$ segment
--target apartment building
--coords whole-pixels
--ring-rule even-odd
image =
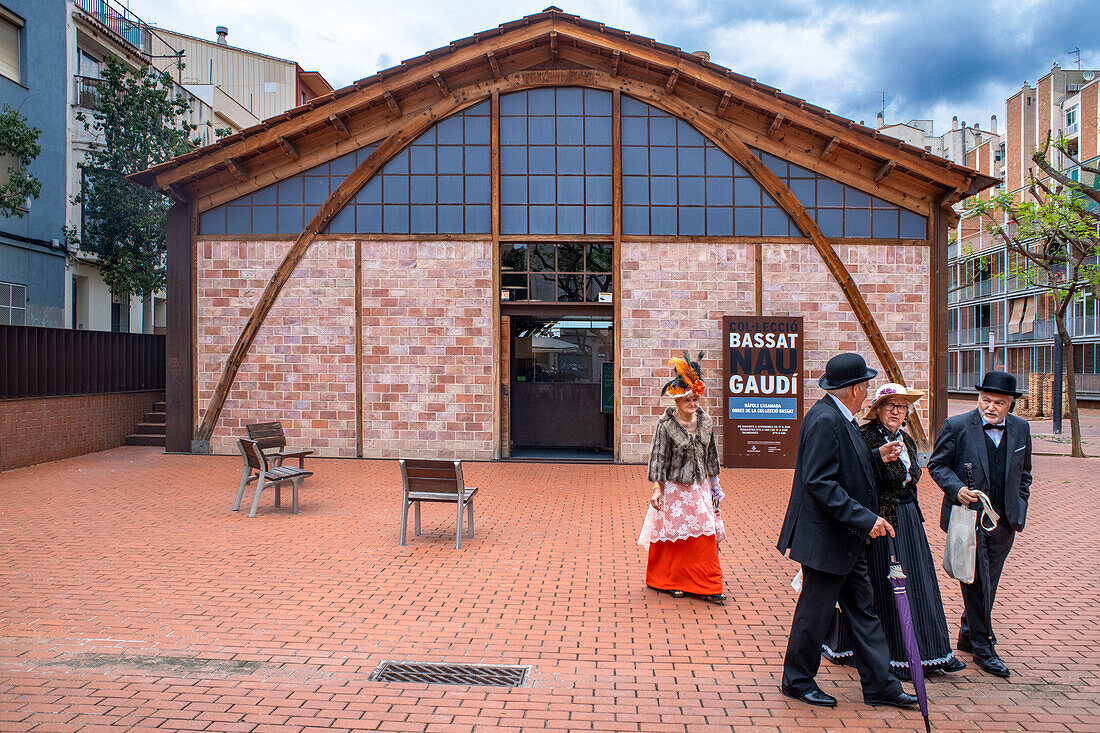
[[[968,391],[989,368],[1008,369],[1026,386],[1029,371],[1053,371],[1054,303],[1047,292],[1007,277],[1013,265],[1003,243],[994,240],[975,219],[961,218],[949,247],[949,383],[952,390]],[[1030,153],[1050,137],[1065,137],[1074,156],[1083,163],[1094,165],[1100,160],[1098,133],[1100,70],[1063,69],[1056,65],[1033,86],[1027,84],[1006,100],[1004,134],[991,134],[967,149],[959,162],[1002,181],[997,187],[978,194],[980,199],[1005,191],[1026,195],[1030,172],[1036,170]],[[1075,343],[1073,364],[1079,394],[1083,399],[1100,400],[1100,316],[1095,293],[1086,292],[1072,305],[1066,321]],[[1055,165],[1076,180],[1087,174],[1074,166],[1064,154],[1054,150],[1050,156]]]

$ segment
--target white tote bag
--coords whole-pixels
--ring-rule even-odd
[[[957,504],[952,507],[947,533],[944,556],[942,566],[949,575],[963,583],[973,583],[975,578],[976,554],[976,532],[979,515],[983,528],[991,532],[996,526],[999,516],[993,509],[989,498],[984,492],[976,491],[981,503],[980,509],[976,510]]]

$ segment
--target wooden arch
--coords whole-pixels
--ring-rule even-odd
[[[489,98],[494,94],[548,86],[577,86],[625,93],[684,120],[744,167],[790,216],[806,237],[810,238],[832,276],[840,288],[891,381],[906,384],[899,365],[867,304],[847,269],[810,215],[790,190],[721,119],[668,92],[667,88],[593,69],[548,69],[518,71],[499,78],[479,82],[457,89],[422,110],[411,114],[336,188],[296,239],[264,289],[225,363],[195,438],[204,442],[210,439],[237,373],[269,312],[287,281],[318,235],[373,176],[392,158],[437,122]],[[915,412],[909,425],[916,439],[923,444],[926,432]]]

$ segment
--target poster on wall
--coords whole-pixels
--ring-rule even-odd
[[[802,351],[803,317],[724,316],[722,321],[723,335],[723,392],[724,416],[722,465],[731,468],[794,468],[799,430],[803,413],[803,382]]]

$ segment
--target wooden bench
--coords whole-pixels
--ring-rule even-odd
[[[409,505],[414,505],[414,528],[416,536],[420,536],[420,502],[457,503],[457,528],[456,549],[460,549],[463,531],[463,508],[468,512],[467,532],[469,537],[473,537],[473,498],[479,489],[465,486],[460,461],[409,459],[399,459],[403,485],[403,500],[400,537],[400,545],[406,545],[407,522]]]
[[[304,458],[314,452],[313,450],[286,449],[286,439],[280,421],[273,422],[251,424],[246,426],[249,438],[256,442],[267,458],[274,460],[276,467],[281,467],[285,459],[298,458],[299,468],[304,469]]]
[[[292,514],[298,514],[298,485],[306,478],[314,474],[310,471],[299,468],[281,466],[271,467],[256,441],[239,437],[238,442],[244,461],[242,475],[233,510],[238,512],[247,484],[256,481],[257,485],[249,516],[255,518],[262,490],[271,485],[275,490],[275,508],[281,505],[281,485],[289,482],[293,484]]]

